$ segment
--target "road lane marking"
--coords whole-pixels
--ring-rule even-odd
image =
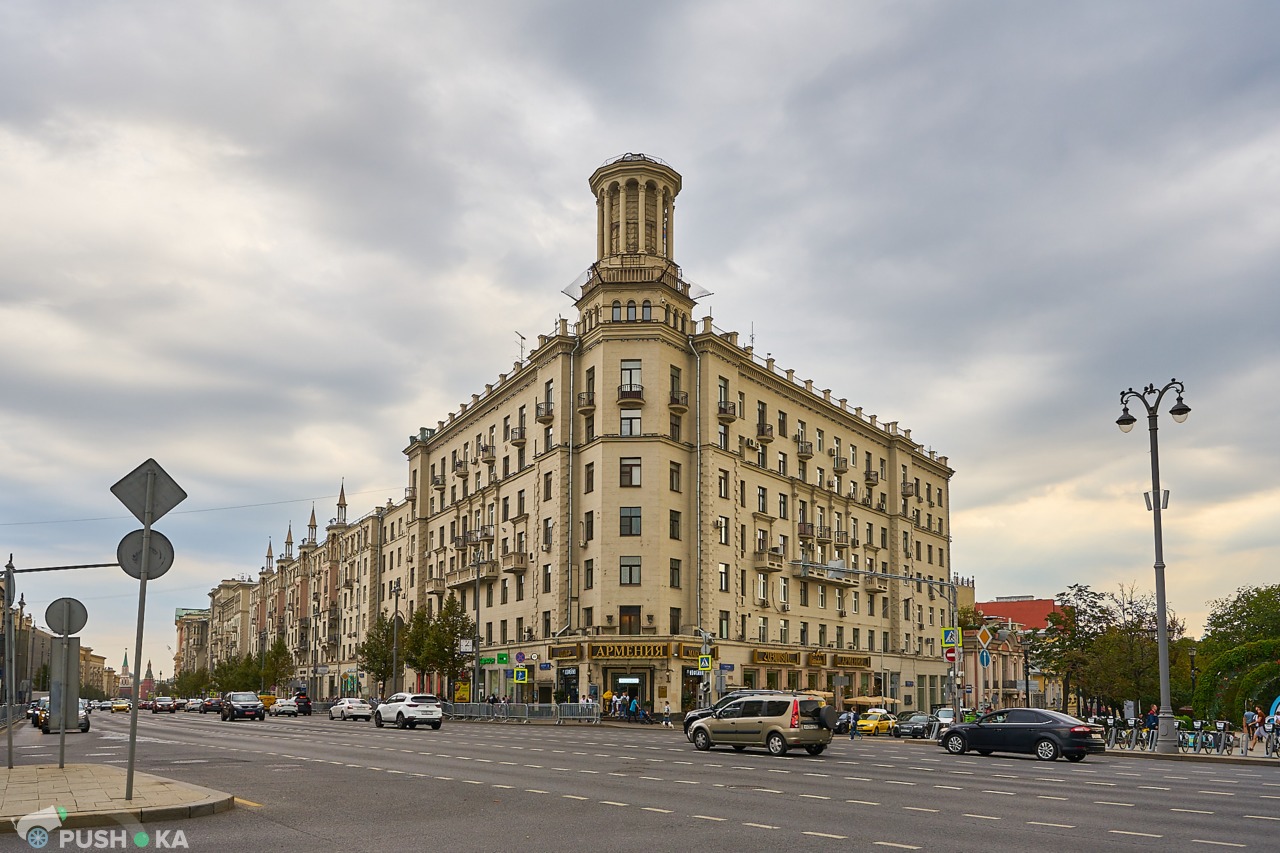
[[[1243,844],[1199,839],[1192,839],[1192,843],[1197,843],[1221,846],[1224,846],[1240,848],[1247,846]]]
[[[234,802],[238,805],[242,805],[257,808],[263,807],[262,804],[238,797],[234,797]]]
[[[1008,795],[1012,796],[1016,795],[1015,792],[1010,792],[998,790],[982,790],[982,793],[996,794],[1001,795]]]
[[[742,825],[750,827],[763,829],[774,830],[778,829],[781,827],[769,825],[749,822],[744,822]]]
[[[877,841],[872,844],[878,846],[886,846],[900,849],[917,850],[922,849],[921,847],[917,846],[891,842]]]
[[[654,807],[642,807],[642,810],[659,813],[666,814],[672,813],[672,811],[670,810]]]
[[[805,794],[801,794],[800,797],[803,798],[807,798],[823,800],[829,800],[831,797],[821,795]]]
[[[1254,819],[1276,821],[1280,821],[1280,817],[1268,816],[1250,815],[1246,814],[1243,818],[1250,819]]]
[[[1148,833],[1131,831],[1117,830],[1107,830],[1111,834],[1121,834],[1129,836],[1133,836],[1153,838],[1160,838],[1164,837],[1163,835]]]
[[[538,794],[548,794],[549,792],[544,790],[536,789],[524,789],[526,792]]]
[[[1210,795],[1227,796],[1235,796],[1234,792],[1226,792],[1212,791],[1202,790],[1197,793]]]
[[[933,813],[937,813],[940,811],[937,809],[918,807],[906,806],[902,809],[923,812]]]
[[[843,778],[846,780],[868,782],[873,781],[869,778],[865,777],[857,777],[847,776]]]
[[[494,783],[491,787],[502,789],[512,789],[514,786],[499,784]]]
[[[972,818],[988,820],[1000,820],[1000,817],[981,815],[976,814],[964,813],[963,816]]]
[[[1140,790],[1151,790],[1168,791],[1172,789],[1168,787],[1154,786],[1138,786]]]
[[[696,819],[708,820],[709,821],[722,822],[727,820],[726,818],[720,817],[701,815],[696,814],[690,816]]]
[[[1132,807],[1135,805],[1132,803],[1115,802],[1107,801],[1094,801],[1094,804],[1108,805],[1117,806],[1128,807]]]
[[[811,831],[806,831],[802,833],[809,836],[839,840],[846,840],[848,836]]]
[[[917,784],[913,782],[902,781],[896,780],[884,780],[883,784],[890,784],[910,786],[914,786]]]
[[[934,785],[933,787],[935,788],[951,790],[964,790],[963,787],[958,786],[940,785]]]
[[[612,801],[600,801],[601,804],[614,806],[621,807],[628,807],[630,804],[620,802]]]
[[[877,802],[858,800],[845,800],[846,803],[856,804],[860,804],[872,806],[879,806],[881,803]]]
[[[561,796],[564,798],[580,801],[584,801],[588,799],[587,797],[565,794]]]
[[[1069,799],[1067,797],[1063,797],[1043,795],[1038,795],[1037,798],[1042,799],[1060,801],[1066,801]]]
[[[1190,809],[1172,808],[1169,810],[1173,812],[1209,815],[1215,814],[1211,811]]]
[[[1070,825],[1055,823],[1032,821],[1027,821],[1027,825],[1035,825],[1059,828],[1075,828],[1075,825]]]

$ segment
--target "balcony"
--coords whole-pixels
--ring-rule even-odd
[[[808,441],[797,441],[797,455],[800,460],[806,461],[812,458],[814,454],[814,447],[812,442]]]
[[[509,553],[501,555],[501,571],[508,573],[522,573],[528,570],[528,554],[522,551]]]
[[[447,587],[451,589],[459,589],[475,584],[477,580],[484,581],[497,579],[498,573],[498,567],[496,562],[490,561],[485,561],[477,564],[471,564],[447,573],[445,580]]]
[[[671,411],[682,414],[688,411],[688,393],[684,391],[671,391],[669,397],[669,407]]]
[[[596,406],[595,391],[584,391],[577,394],[577,411],[581,414],[589,414],[595,411]]]
[[[799,522],[797,525],[797,535],[801,540],[813,539],[815,534],[815,524],[804,522]]]
[[[405,490],[405,496],[407,500],[413,500],[417,498],[417,490],[416,486],[408,486]]]
[[[865,545],[866,550],[871,553],[877,553],[880,547],[869,540]]]
[[[761,423],[756,424],[756,440],[762,444],[767,444],[772,442],[774,438],[774,428],[771,424]]]
[[[882,575],[868,574],[864,576],[865,580],[864,587],[868,592],[888,593],[889,579]]]
[[[460,549],[466,547],[467,541],[465,534],[452,536],[452,546],[456,549]]]
[[[431,477],[431,486],[439,492],[444,492],[446,485],[446,478],[442,475],[435,475]]]
[[[480,540],[479,530],[467,530],[462,534],[464,546],[474,546],[479,544]]]
[[[756,551],[754,555],[753,566],[756,570],[770,573],[783,571],[784,565],[784,558],[782,553],[774,549],[760,551]]]
[[[818,541],[828,543],[832,542],[832,529],[828,526],[818,526],[816,529],[816,537]]]
[[[848,531],[840,530],[836,530],[834,534],[834,544],[839,547],[846,546],[849,544],[849,536]]]
[[[491,524],[487,525],[483,525],[475,531],[478,541],[485,542],[490,542],[494,541],[495,535],[495,526]]]
[[[426,593],[442,595],[446,592],[445,578],[439,577],[424,579],[424,589]]]
[[[477,450],[477,455],[482,463],[488,465],[493,465],[496,461],[496,451],[494,445],[482,444]]]
[[[527,432],[525,426],[520,426],[511,429],[508,440],[513,446],[520,447],[526,446],[527,438]]]
[[[453,467],[453,475],[460,478],[466,478],[468,473],[468,463],[465,459],[455,460]]]
[[[849,463],[847,457],[834,457],[832,463],[833,467],[832,469],[834,474],[845,474],[849,469]]]
[[[644,402],[644,386],[639,384],[623,384],[618,386],[617,391],[617,405],[621,408],[635,408],[643,406]]]
[[[722,424],[730,424],[737,420],[737,416],[736,403],[728,401],[722,400],[717,403],[717,415],[718,421]]]
[[[869,470],[864,471],[864,482],[869,486],[876,486],[879,482],[879,475],[876,471],[868,469]]]
[[[554,419],[554,404],[550,402],[536,404],[535,418],[538,423],[546,425],[552,423]]]
[[[913,482],[908,482],[904,481],[901,485],[901,489],[902,497],[906,498],[915,496],[915,486]]]

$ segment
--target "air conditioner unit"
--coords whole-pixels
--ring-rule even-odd
[[[780,612],[789,612],[790,608],[788,603],[783,603],[779,605]]]
[[[756,445],[755,441],[749,438],[745,440],[745,447],[749,449],[755,449]]]
[[[835,487],[835,481],[832,477],[827,480],[827,489],[831,489]]]
[[[759,606],[767,606],[769,602],[768,597],[756,597],[756,604]]]
[[[830,457],[835,457],[836,453],[835,454],[835,449],[836,448],[832,447],[827,449],[827,455]]]
[[[842,618],[846,616],[847,615],[847,611],[843,609],[841,609],[837,611],[837,615]]]
[[[544,552],[550,552],[552,548],[551,543],[541,543],[541,550]]]

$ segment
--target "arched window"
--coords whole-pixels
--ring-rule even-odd
[[[636,314],[636,303],[633,301],[628,301],[627,306],[627,321],[633,322],[637,319]]]
[[[612,322],[619,322],[622,320],[621,311],[621,302],[615,300],[612,304]]]
[[[652,321],[652,308],[650,300],[644,300],[642,304],[642,310],[641,319],[644,321]]]

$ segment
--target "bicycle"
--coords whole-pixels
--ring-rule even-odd
[[[1277,732],[1277,725],[1273,722],[1267,722],[1263,724],[1264,738],[1264,758],[1271,758],[1280,757],[1280,737]]]
[[[1106,731],[1106,747],[1109,749],[1115,749],[1117,746],[1117,739],[1118,727],[1116,718],[1113,716],[1109,716],[1105,719]]]

